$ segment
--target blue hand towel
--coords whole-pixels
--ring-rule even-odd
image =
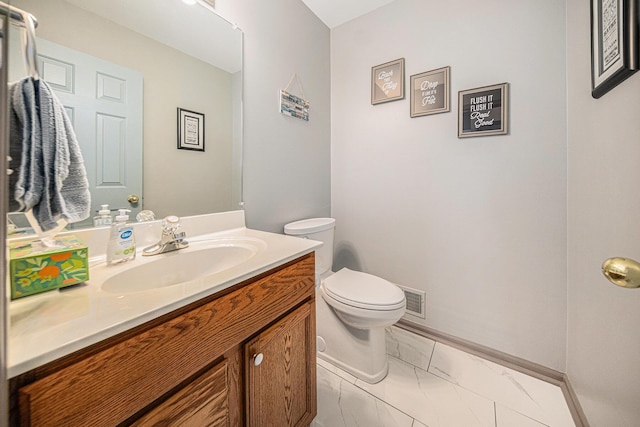
[[[74,132],[69,119],[62,105],[46,82],[28,77],[10,85],[9,91],[11,110],[9,117],[10,123],[10,154],[13,159],[12,164],[19,164],[16,177],[10,177],[10,184],[15,180],[13,199],[10,203],[10,211],[27,211],[31,209],[43,232],[57,227],[60,218],[70,223],[81,221],[90,216],[90,192],[82,155]]]

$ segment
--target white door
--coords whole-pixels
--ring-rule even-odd
[[[101,59],[42,39],[37,39],[39,75],[50,85],[65,107],[73,124],[84,159],[91,191],[92,214],[89,220],[77,225],[92,225],[92,220],[101,204],[108,204],[111,209],[126,208],[131,210],[132,220],[142,206],[142,156],[143,134],[143,77],[140,72],[117,65]],[[132,202],[137,196],[139,202]]]

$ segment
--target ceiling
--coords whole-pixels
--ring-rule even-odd
[[[241,48],[242,38],[236,28],[214,13],[203,13],[200,7],[186,5],[182,0],[166,0],[162,7],[158,7],[158,0],[65,0],[71,4],[105,18],[180,51],[209,63],[230,73],[234,73],[241,69]],[[200,5],[207,9],[211,9],[207,0],[203,0]],[[222,39],[223,43],[211,43]]]
[[[302,0],[329,28],[333,28],[367,13],[378,8],[394,1],[395,0]]]
[[[241,61],[240,56],[230,53],[239,51],[239,46],[234,43],[193,43],[193,40],[235,40],[236,29],[230,25],[212,25],[210,20],[216,18],[209,14],[204,14],[197,8],[187,6],[180,0],[168,0],[166,6],[161,8],[156,5],[157,0],[65,0],[68,2],[143,34],[169,46],[176,48],[232,73],[240,69]],[[302,0],[312,12],[330,28],[334,28],[346,22],[368,13],[395,0]],[[200,0],[199,3],[206,8],[212,9],[210,0]],[[186,21],[190,25],[183,25]]]

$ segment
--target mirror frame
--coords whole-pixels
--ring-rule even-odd
[[[0,201],[0,213],[3,219],[0,223],[0,251],[5,254],[0,272],[0,283],[2,290],[0,297],[0,314],[1,318],[0,333],[0,415],[0,424],[9,425],[9,386],[7,376],[7,339],[9,326],[8,311],[8,297],[5,291],[7,284],[7,273],[9,262],[6,248],[7,242],[7,223],[6,219],[8,205],[6,197],[2,197]],[[0,107],[0,159],[6,159],[8,152],[9,133],[7,124],[8,108],[7,86],[8,82],[7,58],[8,44],[7,37],[0,36],[0,99],[2,103]],[[0,164],[0,188],[6,189],[8,185],[7,172],[7,162],[3,160]],[[8,28],[9,22],[6,10],[3,6],[0,10],[0,30]]]

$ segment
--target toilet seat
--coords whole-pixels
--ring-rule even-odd
[[[342,305],[346,305],[355,308],[367,310],[382,311],[391,311],[405,308],[406,303],[404,293],[399,287],[379,277],[365,273],[354,271],[347,268],[344,268],[325,279],[321,285],[324,297],[336,301]]]

